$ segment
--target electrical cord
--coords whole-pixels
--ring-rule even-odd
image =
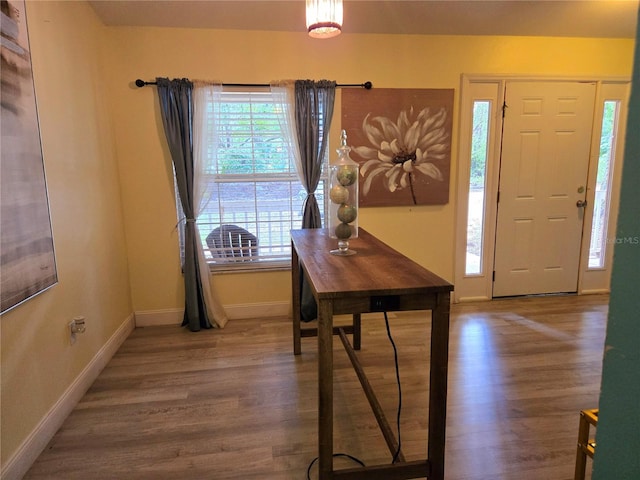
[[[357,463],[363,467],[365,466],[365,463],[363,462],[359,459],[351,455],[344,453],[336,453],[332,455],[334,456],[332,457],[344,457],[348,458]],[[310,473],[312,468],[314,464],[318,461],[319,457],[315,457],[309,465],[307,471],[307,480],[311,480]]]
[[[398,355],[396,346],[391,334],[387,313],[385,310],[384,315],[385,323],[388,337],[393,348],[394,354],[394,360],[396,373],[396,377],[398,389],[397,425],[398,441],[398,446],[392,460],[392,464],[396,463],[401,450],[401,428],[400,424],[402,405],[402,394],[399,370]]]
[[[402,394],[399,370],[398,354],[397,349],[390,330],[387,312],[385,310],[384,314],[385,324],[388,337],[394,352],[394,360],[398,392],[397,422],[398,446],[396,451],[392,459],[392,464],[395,464],[398,460],[399,455],[401,451],[401,425],[400,427],[402,404]],[[332,457],[346,457],[364,467],[365,463],[359,459],[351,455],[344,453],[335,453]],[[318,461],[319,457],[315,457],[310,463],[307,470],[307,480],[311,480],[310,473],[314,464]]]

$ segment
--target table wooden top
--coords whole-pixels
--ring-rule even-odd
[[[299,261],[304,267],[312,287],[319,298],[361,297],[375,295],[398,295],[423,294],[453,291],[453,285],[390,247],[360,227],[358,238],[349,239],[350,248],[358,253],[350,256],[332,255],[329,251],[337,248],[337,239],[331,238],[326,229],[291,230],[291,239],[298,256]]]

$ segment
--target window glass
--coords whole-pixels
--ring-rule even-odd
[[[474,101],[473,108],[470,173],[469,182],[469,196],[467,220],[466,254],[465,275],[477,275],[483,272],[482,258],[483,254],[484,221],[485,201],[486,172],[489,136],[490,101]]]
[[[605,101],[604,103],[599,154],[596,180],[589,258],[588,268],[605,268],[605,259],[607,244],[607,233],[612,173],[612,169],[617,131],[617,120],[619,112],[619,101]]]
[[[206,257],[213,268],[228,269],[247,268],[284,267],[290,265],[290,229],[301,229],[303,205],[307,194],[295,171],[295,163],[282,136],[277,109],[272,101],[270,92],[259,91],[255,92],[223,92],[216,129],[219,136],[218,152],[212,140],[206,165],[208,204],[197,221]],[[315,196],[324,220],[327,162],[325,158],[325,168]],[[218,244],[242,231],[228,226],[234,226],[246,231],[242,238],[248,238],[240,247]],[[212,123],[214,106],[210,105]],[[219,232],[222,227],[222,236],[211,232]]]

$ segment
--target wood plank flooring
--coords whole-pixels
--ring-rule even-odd
[[[304,480],[317,451],[316,339],[303,339],[301,356],[293,356],[290,319],[232,320],[225,329],[193,333],[176,326],[135,329],[25,476],[25,480],[54,479]],[[608,308],[608,295],[519,298],[452,306],[446,453],[446,478],[452,480],[570,480],[573,476],[580,409],[598,407],[602,356]],[[398,347],[403,399],[401,433],[403,451],[407,460],[424,458],[426,449],[429,329],[429,315],[424,312],[389,314],[393,337]],[[338,337],[335,341],[335,451],[350,454],[369,464],[390,462],[388,450]],[[397,394],[393,355],[381,314],[364,315],[361,360],[390,422],[396,418]],[[345,468],[355,466],[350,459],[336,458],[335,465]],[[311,469],[310,478],[317,479],[317,464]]]

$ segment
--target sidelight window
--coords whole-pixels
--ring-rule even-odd
[[[481,274],[483,270],[482,260],[483,252],[485,199],[487,176],[487,163],[489,139],[489,126],[491,102],[486,100],[478,100],[473,103],[471,146],[471,153],[467,223],[466,250],[466,260],[465,275]]]
[[[593,269],[604,268],[608,242],[608,228],[611,197],[611,189],[613,174],[613,166],[615,155],[615,147],[620,106],[620,102],[607,100],[604,103],[596,181],[590,246],[588,268]]]

